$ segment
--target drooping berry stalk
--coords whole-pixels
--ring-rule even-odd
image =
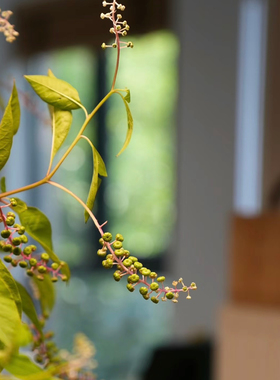
[[[0,248],[7,254],[4,258],[4,262],[10,263],[13,268],[18,266],[26,270],[27,275],[31,277],[36,276],[38,280],[43,281],[45,275],[51,275],[51,282],[57,282],[60,277],[62,281],[67,281],[69,279],[64,274],[60,273],[62,267],[65,265],[63,261],[59,264],[54,262],[50,265],[50,256],[45,252],[41,254],[36,253],[37,247],[34,245],[28,245],[24,247],[24,245],[28,243],[28,238],[25,234],[25,227],[15,223],[15,214],[11,211],[6,214],[4,213],[3,209],[11,205],[11,203],[4,206],[0,206],[0,223],[4,223],[4,228],[0,233],[3,240],[0,241]],[[15,205],[13,198],[11,202]]]
[[[180,292],[187,292],[187,299],[191,299],[190,290],[196,290],[197,286],[194,282],[189,286],[185,285],[182,278],[177,281],[173,281],[172,288],[164,286],[165,277],[161,276],[147,268],[144,268],[142,264],[138,260],[138,258],[131,256],[129,251],[123,249],[123,245],[122,243],[124,239],[121,234],[117,234],[116,240],[112,241],[112,235],[108,232],[104,232],[101,225],[91,211],[83,201],[68,189],[61,185],[52,181],[47,181],[51,185],[57,187],[69,194],[79,202],[89,214],[101,236],[100,242],[103,247],[96,253],[101,257],[107,257],[102,263],[104,268],[109,269],[116,265],[118,270],[114,273],[114,278],[116,281],[120,281],[122,277],[127,276],[128,283],[127,288],[130,292],[134,291],[136,285],[145,285],[145,287],[141,287],[139,291],[145,299],[149,299],[151,295],[154,291],[156,295],[151,297],[151,301],[155,303],[159,303],[159,296],[165,302],[168,298],[177,304]],[[183,286],[180,288],[176,287],[179,284]],[[151,283],[147,282],[150,278]],[[161,287],[157,284],[160,283]]]

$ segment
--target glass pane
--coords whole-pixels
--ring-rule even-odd
[[[108,124],[107,157],[109,176],[103,183],[111,231],[124,233],[127,248],[140,256],[155,256],[167,248],[173,228],[175,215],[175,148],[176,134],[173,114],[176,100],[178,43],[174,36],[166,32],[161,32],[134,39],[136,49],[124,51],[121,60],[121,68],[118,83],[131,89],[133,101],[131,107],[135,123],[135,132],[130,146],[122,156],[116,159],[115,155],[120,149],[126,135],[126,114],[121,100],[115,95],[109,108],[107,120]],[[156,305],[137,294],[129,294],[124,283],[114,283],[111,273],[100,266],[101,271],[73,271],[69,285],[57,284],[57,304],[48,327],[55,331],[55,339],[60,347],[71,349],[75,332],[83,332],[93,341],[97,348],[98,378],[117,380],[138,380],[148,364],[149,356],[152,349],[170,337],[172,332],[170,328],[174,307],[173,303]],[[55,250],[59,256],[67,261],[72,269],[83,262],[87,263],[88,255],[96,257],[94,244],[91,240],[94,228],[92,224],[84,225],[82,208],[74,200],[58,190],[43,187],[36,204],[35,197],[27,203],[40,207],[49,216],[53,225]],[[91,110],[99,98],[96,92],[97,58],[92,52],[84,48],[72,48],[38,55],[30,60],[28,74],[44,74],[50,66],[56,76],[67,81],[77,88],[84,105]],[[60,170],[59,181],[85,199],[89,186],[92,162],[90,150],[86,151],[77,147]],[[34,159],[39,156],[36,160],[40,177],[47,167],[50,147],[50,126],[34,125],[37,121],[33,125]],[[72,132],[81,126],[83,119],[83,111],[75,111]],[[114,57],[109,55],[108,80],[112,77]],[[95,142],[94,122],[88,131]],[[57,213],[57,202],[64,206],[64,213]],[[68,146],[74,135],[70,134],[64,146]],[[47,116],[47,108],[43,103],[42,109]]]
[[[92,222],[85,226],[83,209],[72,197],[57,189],[49,189],[44,196],[49,202],[42,202],[41,208],[46,207],[46,212],[48,216],[55,215],[52,219],[54,234],[53,238],[55,246],[60,258],[67,261],[71,267],[81,264],[86,254],[93,251],[92,243],[89,238],[89,231],[93,229]],[[95,56],[88,48],[74,47],[46,53],[32,57],[29,63],[29,73],[46,74],[50,67],[54,75],[68,82],[78,90],[83,105],[88,109],[93,109],[97,98],[96,90],[95,75],[97,65]],[[82,200],[86,200],[92,173],[92,156],[91,149],[86,141],[82,140],[73,150],[71,154],[62,165],[58,174],[59,182],[79,196]],[[70,145],[84,121],[84,114],[82,110],[75,110],[73,114],[73,122],[67,139],[55,158],[54,163],[60,158]],[[40,168],[40,174],[44,170],[43,166],[48,163],[51,144],[49,140],[51,134],[49,128],[41,128],[41,126],[35,126],[38,142],[42,145],[43,155],[43,162]],[[89,136],[91,140],[95,142],[95,121],[93,120],[86,130],[85,135]],[[64,211],[58,214],[55,210],[59,201]],[[48,110],[45,104],[43,104],[43,111],[47,114]]]
[[[177,67],[179,46],[176,38],[173,34],[166,32],[159,32],[140,37],[132,38],[135,48],[122,51],[120,68],[117,83],[117,88],[128,87],[131,91],[131,109],[134,120],[134,133],[129,147],[119,158],[115,157],[124,142],[126,131],[126,115],[124,106],[120,97],[116,96],[112,97],[111,104],[107,120],[110,139],[108,149],[109,162],[108,166],[109,174],[105,195],[105,201],[108,208],[108,219],[110,223],[110,229],[114,232],[119,232],[124,235],[127,249],[140,257],[153,257],[165,251],[171,240],[175,217],[176,165],[175,155],[176,133],[174,115],[177,93]],[[109,61],[108,74],[108,80],[111,81],[116,58],[116,51],[111,48],[108,54]]]

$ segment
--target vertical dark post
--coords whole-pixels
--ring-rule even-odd
[[[105,163],[107,162],[107,149],[106,145],[107,139],[106,120],[107,108],[107,103],[105,103],[96,114],[96,129],[97,127],[96,140],[97,142],[96,147],[99,152]],[[107,90],[106,65],[106,56],[104,51],[99,51],[97,58],[97,86],[96,90],[97,94],[97,100],[100,101],[107,94]],[[104,200],[105,186],[106,179],[102,177],[102,182],[98,192],[96,201],[98,205],[96,216],[100,224],[106,221],[106,212]],[[93,233],[91,238],[95,245],[100,237],[99,232],[95,229],[94,233]],[[94,259],[93,265],[97,264],[100,269],[100,262],[98,262]]]

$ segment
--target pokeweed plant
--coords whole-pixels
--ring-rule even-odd
[[[27,204],[14,195],[45,185],[56,187],[73,197],[83,207],[86,224],[90,218],[100,233],[100,248],[96,254],[103,259],[102,264],[105,269],[114,268],[113,279],[118,282],[126,277],[128,291],[133,293],[138,285],[141,297],[156,304],[160,301],[171,300],[177,304],[180,292],[185,292],[190,300],[190,289],[196,289],[195,282],[188,286],[184,284],[182,278],[172,283],[172,287],[165,286],[165,277],[158,274],[143,266],[136,256],[131,255],[124,245],[124,238],[119,232],[114,238],[109,231],[102,230],[107,222],[100,224],[92,212],[97,192],[102,178],[107,176],[105,163],[90,139],[83,134],[89,123],[106,101],[115,94],[122,98],[126,111],[128,128],[124,144],[118,155],[124,152],[130,141],[133,129],[133,119],[129,108],[130,92],[127,88],[121,89],[115,87],[119,66],[121,49],[133,47],[133,43],[123,41],[130,28],[127,21],[121,16],[125,6],[114,1],[101,3],[107,12],[101,13],[101,18],[113,22],[110,31],[114,36],[114,42],[109,45],[103,42],[101,46],[104,50],[110,47],[117,50],[116,66],[110,91],[89,114],[81,101],[77,90],[68,83],[58,78],[49,70],[48,75],[33,75],[25,77],[35,92],[49,107],[52,126],[52,141],[48,170],[43,179],[23,187],[7,191],[5,177],[1,177],[0,212],[1,236],[0,247],[3,258],[0,263],[0,370],[5,369],[8,375],[0,374],[0,379],[10,378],[34,380],[59,378],[64,379],[94,379],[95,375],[87,370],[93,367],[94,346],[81,334],[76,337],[74,355],[59,351],[52,339],[54,333],[44,330],[45,320],[49,317],[55,303],[55,290],[54,285],[59,279],[67,283],[70,279],[70,271],[66,262],[60,260],[53,250],[51,224],[47,217],[38,209]],[[85,202],[63,185],[54,181],[53,177],[74,148],[83,138],[91,146],[93,161],[93,172],[88,197]],[[18,93],[14,82],[9,101],[4,111],[0,126],[0,170],[3,169],[9,158],[13,140],[20,126],[20,105]],[[54,157],[65,141],[72,123],[72,112],[78,109],[83,109],[86,119],[70,145],[58,162],[53,164]],[[21,267],[29,277],[35,298],[39,299],[40,311],[36,309],[34,299],[23,285],[15,280],[11,272],[14,267]],[[9,21],[12,11],[0,12],[0,30],[9,42],[13,42],[18,35]],[[28,356],[18,352],[21,346],[31,345],[32,355]],[[28,243],[30,236],[41,248]],[[22,321],[23,313],[28,318],[28,323]]]

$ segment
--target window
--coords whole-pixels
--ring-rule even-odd
[[[130,251],[143,258],[160,260],[168,247],[175,219],[174,203],[176,176],[175,148],[176,133],[173,115],[176,102],[178,43],[174,35],[164,31],[133,38],[136,48],[123,53],[118,83],[130,87],[132,95],[131,107],[135,123],[134,135],[128,150],[120,158],[115,157],[124,140],[126,132],[126,116],[124,108],[117,96],[113,97],[108,107],[104,107],[88,128],[87,133],[101,153],[105,154],[109,176],[103,182],[94,211],[100,220],[109,219],[111,232],[121,232]],[[112,276],[100,266],[100,260],[96,255],[98,236],[91,222],[85,227],[83,221],[83,209],[72,198],[59,190],[42,188],[40,193],[34,191],[28,203],[41,208],[52,219],[54,246],[58,256],[70,263],[72,270],[72,278],[68,287],[58,286],[58,300],[51,328],[55,330],[57,341],[60,347],[71,348],[74,331],[83,331],[96,344],[99,366],[98,377],[117,380],[137,379],[147,364],[148,355],[151,349],[170,335],[169,327],[173,311],[164,304],[155,306],[134,294],[129,296],[124,283],[117,284],[112,280]],[[69,82],[78,89],[82,100],[87,108],[91,109],[102,96],[105,87],[110,85],[115,50],[103,56],[90,48],[78,46],[32,55],[28,61],[28,74],[45,74],[50,67],[56,76]],[[86,142],[81,141],[85,148],[76,147],[60,170],[59,181],[85,199],[89,188],[92,160],[90,148],[87,150]],[[24,115],[23,119],[33,132],[33,148],[27,151],[32,169],[31,177],[35,180],[47,169],[50,145],[50,125],[42,125],[42,120],[48,117],[47,106],[39,102],[42,111],[40,118]],[[83,111],[75,111],[73,124],[65,145],[59,155],[63,153],[83,119]],[[59,215],[56,211],[57,202],[64,206],[64,213]],[[71,180],[75,171],[75,183]],[[43,155],[38,160],[38,151]],[[31,91],[30,96],[37,101]]]

